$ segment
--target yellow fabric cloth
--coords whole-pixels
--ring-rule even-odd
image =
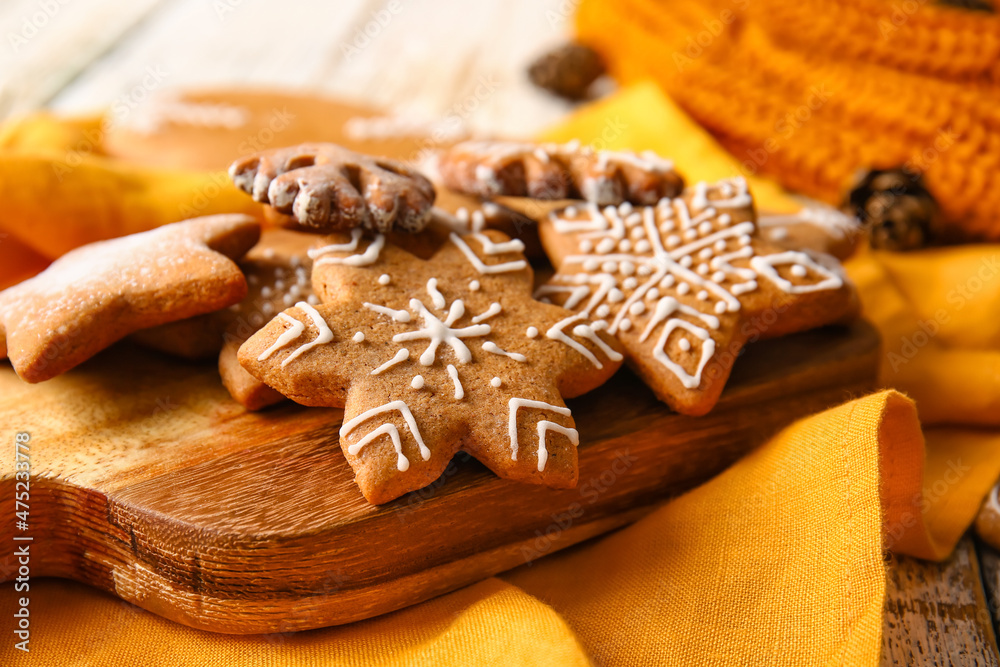
[[[760,209],[776,213],[786,213],[800,210],[802,206],[772,181],[743,173],[737,160],[722,148],[710,134],[668,99],[657,84],[647,81],[627,88],[614,95],[584,107],[566,120],[542,133],[540,140],[562,142],[587,138],[589,144],[597,150],[651,150],[672,160],[676,167],[689,182],[718,180],[744,174]]]
[[[348,626],[280,636],[233,637],[192,630],[131,607],[106,594],[69,582],[35,579],[30,590],[33,632],[29,665],[401,665],[536,664],[543,665],[729,664],[874,665],[879,661],[884,596],[883,543],[905,553],[938,559],[950,552],[1000,468],[1000,439],[995,432],[943,427],[929,431],[926,451],[914,403],[897,392],[887,391],[859,399],[793,424],[726,472],[621,531],[410,609]],[[996,389],[976,360],[944,369],[934,366],[938,354],[991,355],[998,340],[979,299],[995,298],[995,286],[984,284],[964,307],[953,304],[950,321],[903,367],[914,376],[882,376],[886,382],[913,381],[907,388],[938,423],[952,414],[963,424],[995,425]],[[887,335],[904,335],[935,309],[933,299],[950,298],[928,275],[935,273],[960,281],[970,263],[990,252],[984,247],[927,253],[924,264],[906,257],[865,255],[851,265],[868,314]],[[663,124],[647,122],[659,109],[646,105],[605,103],[598,113],[614,110],[633,131],[628,143],[633,149],[662,148],[671,136],[674,155],[685,154],[684,136],[694,136],[707,156],[715,149],[702,135],[674,133],[682,114]],[[955,373],[962,397],[941,396],[939,388],[912,378]],[[0,664],[18,657],[9,638],[0,644]],[[0,594],[4,609],[14,609],[16,593],[7,585]],[[589,134],[579,115],[575,131],[587,142],[601,135]],[[936,401],[949,401],[954,413],[938,407]],[[618,101],[636,93],[624,90]]]
[[[975,245],[943,248],[907,253],[865,252],[850,260],[845,266],[859,289],[867,317],[877,325],[883,338],[880,378],[883,385],[895,387],[906,392],[917,401],[923,422],[927,424],[961,424],[1000,427],[1000,245]]]
[[[78,246],[100,240],[138,232],[187,218],[222,213],[244,213],[262,217],[262,207],[233,186],[227,174],[138,166],[103,155],[103,122],[100,117],[64,118],[42,113],[0,125],[0,201],[4,202],[0,222],[0,288],[13,284],[44,268],[48,262]]]
[[[141,665],[149,667],[223,665],[576,665],[711,665],[877,665],[880,654],[884,594],[883,527],[913,544],[928,540],[920,504],[927,504],[928,525],[946,523],[953,507],[982,494],[994,475],[959,471],[942,479],[923,478],[923,442],[913,402],[890,390],[862,398],[798,422],[716,478],[611,536],[552,555],[510,573],[399,612],[349,626],[283,635],[233,637],[189,629],[130,606],[108,595],[74,583],[47,580],[32,582],[32,665]],[[953,442],[949,456],[966,467],[975,460],[977,443]],[[13,609],[15,593],[8,585],[2,592],[5,608]],[[936,536],[952,546],[962,527]],[[9,641],[0,645],[0,655],[11,650]]]

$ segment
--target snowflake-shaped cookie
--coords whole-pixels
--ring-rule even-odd
[[[676,199],[665,198],[651,207],[634,207],[629,204],[601,209],[593,205],[567,208],[550,215],[539,227],[543,243],[558,272],[535,293],[537,298],[549,300],[595,320],[594,328],[605,328],[625,345],[629,362],[662,400],[681,413],[703,415],[717,402],[734,361],[746,342],[837,322],[851,315],[856,307],[853,289],[832,260],[822,263],[807,253],[776,248],[757,237],[753,201],[742,178],[711,185],[699,183]]]
[[[303,405],[345,407],[341,445],[365,497],[372,503],[386,502],[435,481],[459,449],[468,452],[503,477],[558,487],[576,485],[578,436],[571,413],[562,400],[595,389],[616,371],[624,358],[614,338],[590,325],[584,316],[531,299],[532,272],[522,254],[523,244],[491,229],[462,236],[455,232],[428,262],[376,236],[368,239],[359,231],[326,238],[327,245],[314,251],[313,287],[323,303],[314,307],[304,302],[283,312],[240,348],[239,361],[252,374]]]

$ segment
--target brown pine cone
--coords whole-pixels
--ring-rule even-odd
[[[940,217],[938,205],[923,183],[921,175],[901,168],[888,169],[875,169],[862,173],[842,206],[845,213],[855,216],[868,231],[872,247],[877,249],[901,251],[918,249],[931,244],[935,239]]]
[[[528,72],[530,80],[537,86],[557,95],[574,101],[584,99],[591,84],[607,70],[600,55],[592,49],[581,44],[570,42],[543,55],[530,65]]]

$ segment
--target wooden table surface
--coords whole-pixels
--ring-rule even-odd
[[[315,91],[407,113],[428,120],[456,114],[475,132],[524,137],[562,118],[572,107],[535,90],[524,76],[525,65],[537,54],[567,37],[575,0],[354,0],[282,2],[261,0],[6,0],[0,6],[0,119],[42,107],[73,113],[110,108],[138,110],[152,97],[174,89],[242,85]],[[994,632],[1000,617],[1000,553],[967,536],[949,561],[937,565],[905,557],[889,557],[883,663],[897,665],[1000,665]]]

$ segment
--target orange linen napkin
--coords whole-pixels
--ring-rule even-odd
[[[937,485],[927,534],[902,532],[899,525],[889,532],[889,543],[896,551],[939,561],[950,553],[958,537],[970,525],[990,483],[1000,474],[1000,432],[957,427],[1000,427],[1000,284],[1000,245],[967,245],[910,253],[862,252],[845,266],[859,290],[866,317],[879,328],[883,341],[880,370],[880,385],[899,389],[916,399],[924,424],[947,424],[953,427],[928,430],[927,478]],[[709,180],[739,174],[743,167],[652,82],[640,82],[597,104],[586,106],[543,137],[559,141],[574,137],[597,144],[609,141],[608,127],[625,128],[614,136],[608,147],[655,151],[673,159],[690,181]],[[781,210],[798,205],[770,180],[747,176],[760,207]],[[904,476],[910,462],[894,456],[884,473],[887,477]],[[955,475],[962,475],[972,493],[953,495]],[[953,493],[939,492],[945,484]],[[906,521],[914,527],[915,516]]]
[[[922,545],[936,539],[954,542],[961,530],[931,538],[929,532],[957,501],[982,495],[997,471],[996,456],[977,457],[992,470],[976,470],[977,447],[953,440],[947,457],[960,465],[954,475],[935,479],[923,471],[923,442],[913,402],[891,390],[859,399],[796,423],[719,476],[615,534],[548,557],[507,574],[399,612],[349,626],[283,635],[235,637],[188,629],[78,584],[50,580],[34,581],[30,590],[33,637],[29,665],[82,665],[205,666],[216,665],[569,665],[595,663],[603,665],[704,665],[717,664],[878,665],[885,586],[882,536],[898,534],[897,545]],[[6,609],[14,609],[15,592],[8,585],[0,595]],[[0,644],[0,655],[13,652],[10,641]]]
[[[102,125],[99,118],[61,119],[44,113],[0,125],[0,285],[7,285],[43,268],[47,262],[82,244],[142,231],[191,217],[236,211],[261,216],[261,206],[236,189],[225,172],[205,172],[145,167],[102,156]],[[21,250],[30,247],[32,258]]]

